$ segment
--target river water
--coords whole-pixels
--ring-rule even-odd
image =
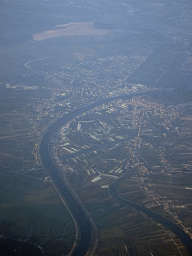
[[[42,164],[47,172],[51,178],[59,193],[64,200],[71,214],[75,220],[77,224],[78,228],[78,242],[73,252],[73,255],[83,256],[88,251],[92,241],[93,227],[90,217],[87,213],[70,187],[63,181],[59,175],[59,170],[52,161],[49,150],[52,146],[50,143],[57,132],[71,120],[78,116],[95,108],[102,105],[116,100],[123,99],[129,99],[135,96],[152,95],[160,92],[146,92],[144,93],[131,93],[127,95],[122,95],[104,99],[85,105],[77,109],[72,111],[56,121],[51,124],[47,129],[44,134],[40,144],[39,151],[40,156]],[[192,254],[192,241],[190,237],[178,226],[167,219],[149,209],[126,200],[120,197],[117,192],[118,183],[115,183],[110,186],[109,190],[112,196],[117,200],[123,204],[133,207],[139,211],[141,211],[153,219],[157,221],[165,226],[177,235],[187,248],[191,256]]]

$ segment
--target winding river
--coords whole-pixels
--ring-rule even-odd
[[[65,183],[59,175],[59,169],[52,160],[53,156],[51,156],[52,148],[52,143],[54,135],[64,126],[70,121],[78,116],[95,108],[104,104],[121,99],[130,99],[135,96],[153,95],[158,94],[163,92],[161,91],[159,92],[145,92],[133,93],[107,98],[90,103],[83,106],[79,108],[74,110],[60,118],[51,124],[44,133],[43,137],[39,146],[39,153],[42,164],[44,168],[50,177],[58,193],[63,201],[67,207],[75,223],[78,235],[76,241],[72,250],[70,254],[75,255],[82,256],[89,252],[90,256],[94,251],[94,249],[97,243],[97,232],[93,220],[79,200],[77,196],[67,181]],[[185,245],[192,256],[192,240],[181,228],[162,216],[144,207],[131,202],[129,202],[119,196],[117,192],[118,185],[118,181],[117,183],[113,183],[110,187],[110,194],[117,200],[123,204],[128,204],[138,210],[143,212],[150,217],[164,225],[175,233]]]

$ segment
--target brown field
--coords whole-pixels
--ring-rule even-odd
[[[33,35],[33,37],[35,41],[39,41],[52,38],[64,36],[66,37],[71,36],[90,36],[88,35],[95,36],[102,36],[107,34],[110,32],[107,30],[103,30],[94,28],[93,23],[94,22],[79,22],[75,23],[71,23],[62,25],[58,25],[52,30],[48,30],[41,33],[36,33],[38,34]]]

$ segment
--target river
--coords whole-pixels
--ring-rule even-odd
[[[122,180],[123,181],[124,180],[124,176],[123,179],[122,178],[117,181],[113,182],[109,187],[109,192],[112,197],[116,200],[123,205],[127,205],[132,207],[136,209],[136,210],[144,213],[149,217],[160,223],[177,235],[178,237],[184,244],[187,248],[190,255],[192,255],[192,240],[180,227],[164,217],[157,213],[143,206],[137,204],[133,202],[127,200],[121,197],[118,192],[118,187]]]
[[[83,256],[91,249],[90,245],[96,244],[96,239],[97,235],[95,233],[94,224],[91,218],[82,205],[75,193],[67,182],[64,182],[59,175],[59,169],[53,162],[50,155],[52,145],[51,142],[55,134],[64,126],[71,120],[80,115],[104,104],[117,100],[122,99],[130,99],[135,96],[154,95],[152,94],[161,93],[162,92],[155,92],[133,93],[102,99],[85,105],[79,108],[74,110],[60,118],[51,124],[44,133],[41,142],[39,146],[39,153],[42,164],[44,168],[47,172],[56,188],[59,194],[64,201],[70,213],[74,218],[78,228],[78,237],[77,244],[74,248],[73,255]],[[156,220],[164,225],[174,232],[181,240],[186,246],[192,256],[192,247],[191,240],[187,234],[178,226],[174,224],[170,221],[164,218],[160,215],[144,207],[125,200],[121,198],[117,198],[117,194],[115,191],[115,185],[113,185],[110,190],[110,192],[115,198],[119,200],[124,204],[128,204],[138,210],[143,212],[152,218]],[[92,241],[94,237],[95,241]]]

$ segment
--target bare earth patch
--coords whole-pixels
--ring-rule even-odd
[[[94,28],[93,23],[94,22],[79,22],[75,23],[71,23],[62,25],[58,25],[52,30],[48,30],[41,33],[36,33],[38,34],[33,35],[33,37],[35,41],[39,41],[52,38],[64,36],[66,37],[71,36],[90,36],[88,35],[95,36],[102,36],[106,35],[110,33],[108,30],[103,30]]]

